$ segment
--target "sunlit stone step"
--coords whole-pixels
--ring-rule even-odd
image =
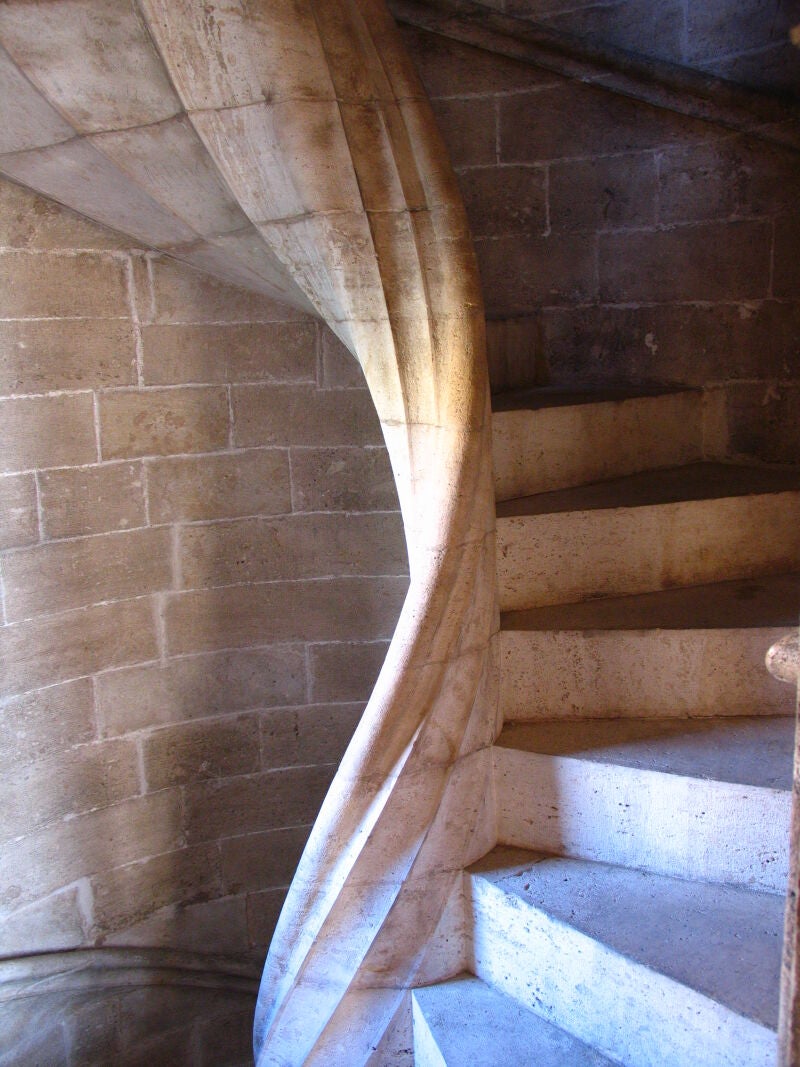
[[[499,501],[631,474],[639,471],[694,462],[702,458],[702,393],[698,390],[652,390],[613,388],[580,391],[555,388],[538,388],[493,397],[493,445],[496,497]]]
[[[605,1067],[613,1062],[471,975],[464,975],[447,982],[415,990],[412,995],[415,1067],[550,1067]]]
[[[493,749],[499,842],[503,844],[650,870],[674,876],[755,887],[777,893],[785,893],[794,741],[794,717],[772,717],[692,720],[589,720],[507,724]]]
[[[583,860],[547,857],[517,850],[497,849],[472,868],[468,880],[474,944],[474,970],[485,982],[628,1067],[773,1067],[775,1055],[783,902],[779,895],[673,878]]]
[[[501,618],[501,706],[506,720],[587,716],[644,717],[791,714],[794,706],[793,690],[770,676],[763,665],[766,649],[800,619],[800,575],[793,574],[670,590],[636,596],[613,598],[506,613]]]
[[[695,464],[514,500],[497,506],[497,550],[500,606],[503,611],[596,598],[638,594],[665,589],[790,571],[800,567],[800,473],[715,464]]]

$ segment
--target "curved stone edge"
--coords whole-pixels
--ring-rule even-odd
[[[794,631],[773,644],[766,653],[765,660],[767,669],[772,676],[780,681],[797,684],[800,679],[800,632]]]

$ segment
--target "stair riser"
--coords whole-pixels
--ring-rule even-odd
[[[420,1006],[412,995],[413,1038],[414,1046],[414,1067],[449,1067],[442,1054],[430,1029]]]
[[[619,954],[475,875],[469,877],[473,921],[474,971],[479,977],[584,1041],[631,1067],[773,1067],[776,1053],[776,1037],[769,1029],[746,1019],[706,997]]]
[[[645,470],[691,463],[702,458],[702,399],[700,393],[677,393],[654,397],[641,397],[627,400],[494,413],[492,422],[496,498],[501,501],[628,475]]]
[[[791,797],[790,793],[582,760],[494,748],[498,843],[549,853],[605,862],[685,878],[752,887],[778,893],[785,892]]]
[[[786,632],[780,629],[760,629],[548,631],[501,631],[501,707],[506,721],[582,716],[611,717],[630,716],[652,718],[717,715],[787,715],[793,712],[795,698],[790,688],[773,679],[764,668],[764,654],[771,644]]]
[[[672,588],[792,571],[800,565],[800,491],[633,507],[568,512],[497,519],[499,600],[502,611],[606,597],[630,595]]]

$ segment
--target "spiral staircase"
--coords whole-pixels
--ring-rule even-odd
[[[797,620],[800,599],[800,508],[800,478],[793,473],[704,462],[700,392],[615,390],[591,394],[544,389],[495,399],[493,421],[501,627],[501,704],[505,723],[493,750],[497,847],[465,872],[462,904],[469,936],[463,976],[413,992],[414,1062],[421,1067],[624,1064],[693,1067],[750,1067],[774,1064],[790,809],[793,739],[792,694],[763,669],[764,651]]]

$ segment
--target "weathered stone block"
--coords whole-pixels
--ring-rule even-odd
[[[260,769],[258,722],[254,715],[204,719],[200,721],[164,727],[148,734],[142,741],[144,771],[148,790],[153,791],[177,784],[193,783],[208,778],[223,778],[235,775],[253,773]]]
[[[496,130],[495,103],[491,97],[479,97],[459,98],[436,98],[432,102],[435,116],[452,163],[456,167],[494,164],[496,160]]]
[[[554,235],[548,237],[516,236],[475,242],[488,311],[494,315],[511,314],[533,310],[541,306],[583,303],[595,298],[596,290],[596,238],[592,236]]]
[[[176,903],[187,905],[221,895],[218,851],[215,846],[203,845],[192,848],[183,848],[103,872],[92,879],[94,936],[102,936],[125,929],[140,922],[165,905]]]
[[[297,512],[330,511],[395,511],[399,508],[396,489],[387,451],[382,446],[360,448],[345,447],[321,449],[304,448],[291,450],[291,466],[293,510]]]
[[[100,674],[95,679],[96,701],[102,729],[107,735],[121,734],[148,727],[276,705],[302,704],[305,698],[305,657],[301,646],[279,645],[242,651],[228,651],[169,660],[165,663],[133,667]]]
[[[0,321],[0,393],[41,393],[60,390],[75,390],[133,385],[136,380],[134,335],[129,321],[111,319],[47,320]]]
[[[286,888],[280,888],[247,895],[247,912],[248,930],[251,946],[266,952],[272,938],[286,895]]]
[[[57,892],[5,915],[0,926],[0,951],[4,956],[25,955],[41,951],[47,951],[55,945],[65,949],[85,946],[87,933],[84,913],[81,905],[80,894],[86,885],[80,884]],[[9,1005],[3,1004],[4,1038],[8,1037],[6,1011]]]
[[[522,234],[544,235],[547,224],[546,170],[542,167],[530,166],[505,166],[461,170],[458,180],[465,204],[473,237],[494,237]]]
[[[260,518],[182,527],[179,533],[179,551],[181,578],[184,589],[249,582],[370,574],[381,575],[405,574],[408,568],[402,524],[398,513],[361,514],[317,513],[312,515],[293,515],[267,519]]]
[[[101,448],[104,459],[212,451],[226,448],[228,444],[229,424],[227,392],[223,387],[187,387],[183,388],[106,393],[99,396]]]
[[[711,223],[663,231],[601,234],[599,238],[599,271],[601,300],[613,303],[634,302],[741,300],[755,300],[768,296],[771,237],[771,224],[759,220],[727,223]]]
[[[656,221],[656,204],[657,186],[655,156],[652,152],[590,160],[577,160],[551,164],[549,170],[549,187],[550,225],[554,231],[585,232],[652,226]]]
[[[127,946],[160,947],[181,950],[244,956],[250,952],[247,925],[245,897],[222,897],[183,906],[180,902],[166,905],[140,921],[108,936],[105,943]]]
[[[319,702],[366,700],[370,696],[376,679],[385,658],[388,644],[384,642],[365,642],[361,643],[334,643],[309,646],[309,657],[312,701]]]
[[[168,458],[147,462],[147,480],[150,518],[152,522],[181,522],[246,516],[279,514],[291,511],[291,498],[288,451],[280,449],[260,449],[226,454]]]
[[[325,388],[366,388],[366,382],[359,363],[346,347],[326,326],[321,329],[321,369],[320,385]]]
[[[226,893],[235,894],[260,891],[270,888],[286,886],[291,880],[310,831],[310,826],[294,826],[263,833],[253,833],[225,840],[220,845],[223,887]]]
[[[166,610],[167,645],[171,654],[250,646],[271,642],[306,640],[372,640],[389,637],[393,631],[407,588],[407,578],[336,578],[323,581],[276,582],[169,594]]]
[[[85,317],[105,318],[124,317],[129,313],[124,260],[110,255],[88,253],[66,254],[53,253],[33,254],[19,250],[8,250],[0,253],[0,318]]]
[[[0,726],[0,770],[4,774],[68,748],[91,741],[95,734],[92,686],[90,679],[86,678],[32,692],[4,702]]]
[[[4,560],[4,576],[7,619],[12,621],[112,600],[119,600],[167,589],[172,586],[172,566],[169,529],[164,528],[144,528],[137,530],[49,543],[17,551]]]
[[[288,708],[266,711],[260,715],[262,765],[264,770],[286,767],[319,764],[338,765],[363,712],[364,700],[360,702],[310,706],[294,709]]]
[[[153,288],[155,303],[154,321],[158,323],[230,323],[275,322],[305,320],[305,316],[286,305],[241,288],[227,284],[166,257],[152,259]]]
[[[0,659],[5,665],[0,695],[11,695],[88,675],[100,670],[154,659],[159,654],[152,605],[148,598],[137,599],[45,616],[0,628]]]
[[[282,769],[264,773],[201,783],[185,787],[186,832],[188,841],[194,843],[296,825],[307,825],[313,822],[333,776],[333,766]]]
[[[312,321],[284,322],[213,324],[196,324],[185,323],[145,326],[142,331],[144,370],[144,381],[149,385],[270,381],[283,382],[316,381],[316,350],[318,325]]]
[[[282,446],[293,445],[297,446],[374,445],[383,443],[378,418],[368,392],[364,390],[331,390],[319,391],[305,386],[235,385],[233,389],[234,441],[238,447],[266,445]]]
[[[35,480],[33,474],[0,477],[0,550],[33,544],[39,540],[39,530],[38,511]]]
[[[104,228],[55,203],[5,179],[0,179],[0,246],[15,248],[105,250],[127,250],[130,241],[120,234]]]
[[[3,427],[3,443],[0,455],[0,471],[10,471],[94,463],[97,457],[93,417],[93,404],[91,394],[28,397],[0,400],[0,423]]]
[[[734,456],[744,456],[770,463],[797,464],[800,453],[800,383],[761,382],[757,383],[733,383],[725,388],[726,399],[725,408],[729,453]]]
[[[38,476],[45,538],[66,538],[145,526],[145,505],[142,466],[138,463],[111,463],[93,466],[45,471]]]
[[[800,300],[800,272],[797,261],[797,249],[800,245],[800,214],[782,215],[775,220],[774,266],[772,287],[774,296],[779,299],[792,300]]]

